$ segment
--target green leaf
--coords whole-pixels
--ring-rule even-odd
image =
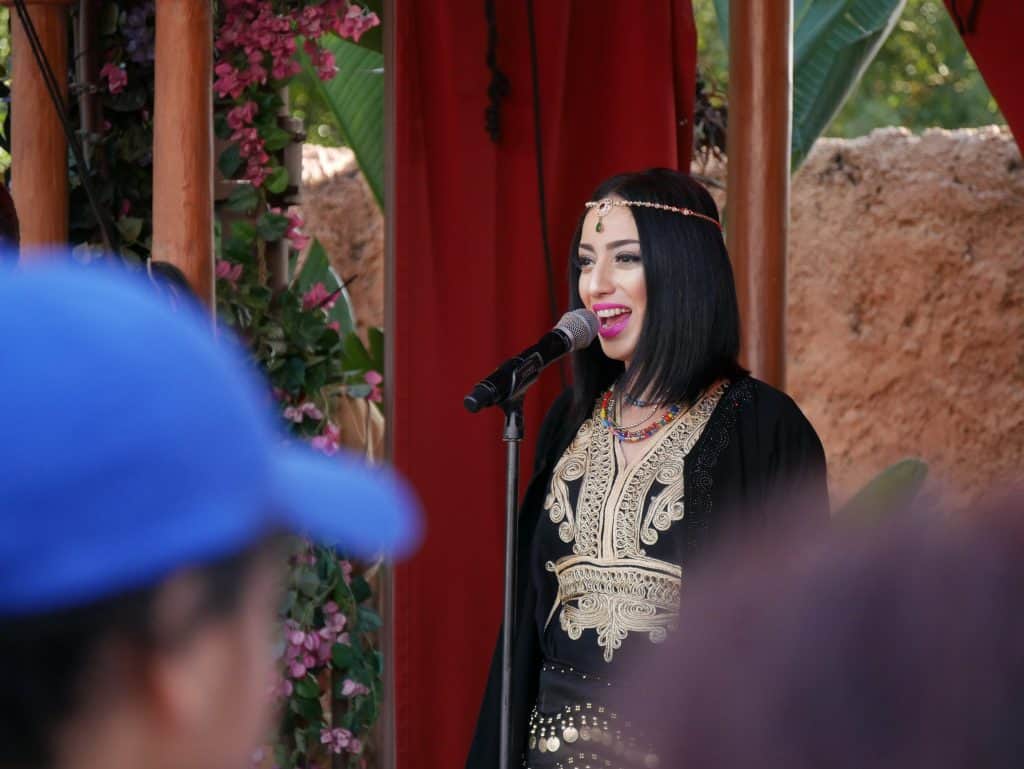
[[[370,355],[373,368],[371,369],[380,373],[384,373],[385,359],[384,336],[382,329],[376,327],[368,328],[367,334],[370,345]]]
[[[384,98],[383,55],[332,35],[325,35],[320,41],[324,48],[334,54],[339,73],[327,83],[320,80],[308,57],[300,47],[299,59],[313,86],[320,95],[323,102],[337,122],[349,147],[353,150],[357,161],[379,205],[383,208],[384,142],[383,104]]]
[[[306,389],[311,392],[317,392],[327,384],[327,367],[325,363],[321,363],[316,365],[307,367],[306,376]]]
[[[371,598],[372,592],[368,582],[361,576],[354,576],[351,581],[350,589],[356,602],[361,603]]]
[[[357,655],[353,647],[345,644],[335,644],[332,648],[332,660],[335,666],[338,668],[347,670],[357,662]]]
[[[378,629],[383,626],[383,620],[377,613],[370,609],[360,607],[356,629],[359,632],[371,632]]]
[[[353,332],[346,336],[343,343],[343,352],[346,369],[362,371],[367,371],[373,368],[374,362],[358,334]]]
[[[242,160],[240,152],[240,146],[237,142],[233,142],[223,151],[218,159],[218,168],[220,172],[225,178],[232,178],[242,165]]]
[[[898,20],[906,0],[795,0],[793,27],[793,104],[791,150],[791,171],[798,169],[812,146],[840,109]],[[720,31],[727,47],[729,43],[729,0],[714,0]]]
[[[295,692],[301,697],[307,699],[318,699],[321,693],[320,689],[315,680],[308,676],[295,682]]]
[[[284,215],[268,211],[262,214],[258,220],[256,226],[259,237],[266,241],[277,241],[282,239],[287,231],[290,225],[289,219]]]
[[[119,8],[116,2],[108,2],[103,4],[99,20],[99,34],[105,36],[113,35],[117,31],[119,12]]]
[[[306,369],[304,361],[300,358],[296,357],[290,357],[286,361],[279,373],[281,386],[290,392],[298,392],[304,389]]]
[[[308,721],[314,723],[320,723],[323,718],[323,711],[319,699],[291,698],[290,705],[292,710],[300,715]]]
[[[294,140],[294,136],[289,132],[276,125],[270,125],[260,130],[260,135],[264,140],[266,152],[275,152],[281,150]]]
[[[231,238],[243,241],[250,246],[256,238],[256,227],[252,222],[244,220],[237,220],[230,222],[228,229],[228,233]]]
[[[264,184],[267,190],[273,194],[280,194],[286,190],[290,181],[287,169],[283,166],[277,166],[267,178]]]
[[[137,241],[142,231],[143,223],[143,219],[135,217],[129,217],[125,216],[117,220],[117,227],[122,239],[124,243],[133,243]]]
[[[255,209],[259,202],[259,196],[257,191],[251,184],[245,183],[237,186],[231,193],[227,200],[223,205],[226,210],[239,213],[250,213]]]
[[[909,505],[920,491],[928,475],[928,465],[920,459],[907,458],[885,469],[847,502],[835,515],[836,519],[870,521],[884,519],[887,515]]]
[[[795,170],[802,164],[812,146],[841,108],[896,23],[906,0],[847,0],[841,3],[818,0],[798,0],[795,9],[793,113],[793,124],[791,168]]]

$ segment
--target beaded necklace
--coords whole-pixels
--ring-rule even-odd
[[[603,394],[600,412],[600,419],[603,426],[607,429],[621,442],[639,442],[650,438],[666,425],[670,423],[679,415],[681,408],[678,404],[671,405],[658,421],[641,430],[634,431],[618,426],[610,417],[611,409],[613,402],[614,384]]]

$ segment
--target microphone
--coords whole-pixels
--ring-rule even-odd
[[[565,313],[553,330],[548,332],[534,345],[506,361],[487,377],[480,381],[464,399],[464,406],[468,411],[475,413],[489,406],[500,405],[521,396],[536,379],[543,368],[570,352],[587,348],[598,334],[599,320],[593,312],[585,309],[579,309]]]

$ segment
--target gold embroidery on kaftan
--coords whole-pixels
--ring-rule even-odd
[[[572,640],[580,639],[584,630],[594,629],[605,660],[609,662],[630,632],[645,632],[653,643],[663,641],[677,618],[682,571],[679,565],[648,557],[643,546],[654,546],[661,534],[684,517],[684,460],[700,437],[725,389],[723,384],[701,399],[692,409],[662,430],[647,453],[631,466],[619,468],[611,434],[602,426],[597,412],[581,426],[575,438],[554,469],[545,508],[562,541],[573,544],[573,554],[545,564],[558,580],[558,593],[547,622],[560,606],[559,624]],[[574,509],[569,485],[583,478]]]

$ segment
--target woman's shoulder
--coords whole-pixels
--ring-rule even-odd
[[[741,418],[756,420],[762,426],[778,425],[784,428],[813,430],[811,423],[797,403],[789,394],[750,375],[745,375],[733,381],[728,389],[727,396]]]

